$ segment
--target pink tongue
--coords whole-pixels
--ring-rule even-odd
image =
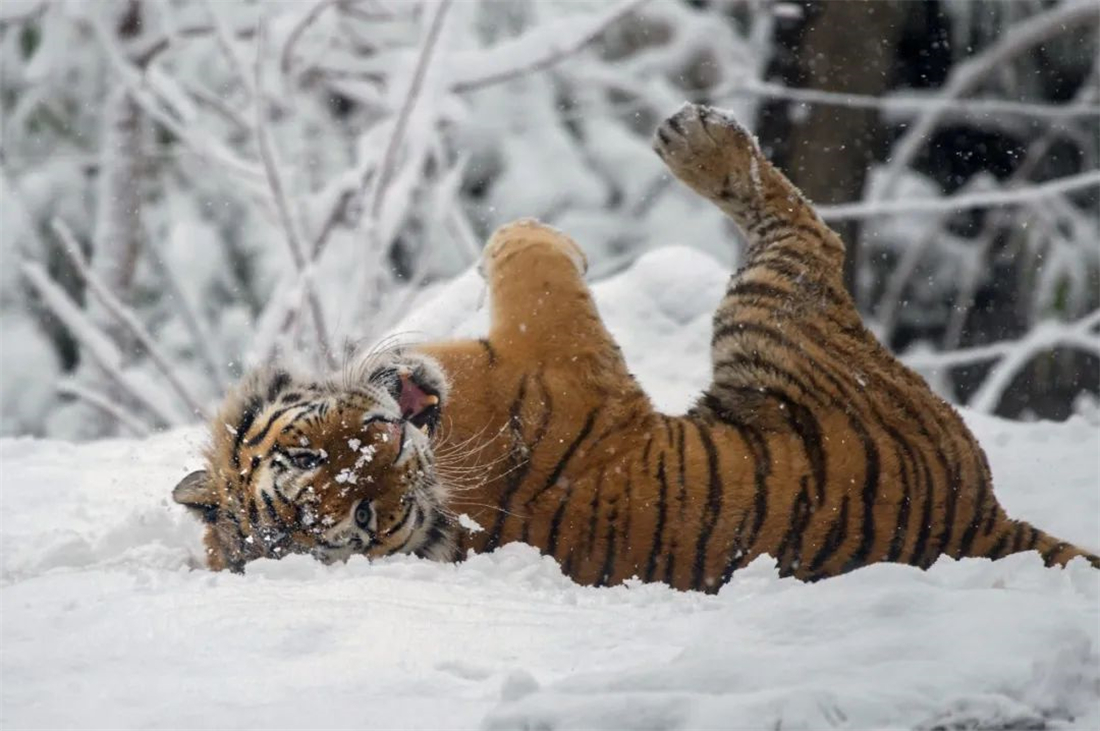
[[[402,375],[401,380],[402,386],[399,398],[399,406],[401,410],[403,418],[410,418],[421,412],[426,406],[428,395],[409,377]]]

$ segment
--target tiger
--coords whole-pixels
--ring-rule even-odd
[[[652,147],[673,175],[733,219],[745,239],[741,268],[733,273],[713,318],[710,384],[684,415],[660,414],[630,372],[585,283],[587,257],[567,234],[528,218],[504,226],[489,238],[479,266],[490,296],[490,324],[487,337],[383,349],[329,382],[311,382],[277,368],[259,371],[230,396],[212,424],[206,467],[180,481],[173,496],[206,522],[207,566],[241,572],[248,561],[304,552],[327,562],[404,553],[447,562],[520,541],[557,560],[564,574],[583,585],[609,586],[635,578],[683,590],[718,591],[740,567],[767,553],[783,575],[814,582],[881,561],[928,568],[939,556],[996,558],[1036,550],[1049,567],[1080,557],[1100,569],[1100,557],[1007,515],[997,501],[985,453],[956,411],[881,345],[864,325],[841,279],[846,247],[797,188],[764,156],[754,137],[727,112],[689,103],[657,126]]]

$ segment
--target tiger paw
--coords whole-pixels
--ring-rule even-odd
[[[483,250],[478,269],[482,277],[488,279],[496,267],[514,256],[522,256],[524,251],[536,249],[550,249],[568,258],[583,277],[587,270],[587,259],[580,247],[567,235],[555,228],[541,223],[532,218],[522,218],[499,227],[492,235]]]
[[[676,177],[706,198],[724,200],[759,198],[760,174],[770,168],[753,135],[736,121],[731,114],[698,104],[686,104],[659,125],[652,141],[653,148]]]

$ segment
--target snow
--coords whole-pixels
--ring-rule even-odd
[[[0,673],[0,727],[11,728],[78,727],[169,728],[723,728],[1100,728],[1100,573],[1077,561],[1065,570],[1044,568],[1035,553],[997,560],[941,560],[927,572],[904,566],[879,565],[810,586],[778,577],[770,560],[757,559],[714,597],[637,583],[608,589],[578,587],[529,546],[512,545],[454,566],[404,557],[326,567],[304,556],[250,564],[245,577],[200,570],[201,527],[168,497],[173,484],[201,464],[202,431],[187,427],[147,438],[77,444],[21,438],[0,440]],[[644,256],[629,270],[594,285],[600,308],[635,372],[663,409],[683,409],[707,378],[709,314],[723,291],[727,269],[697,250],[667,247]],[[1069,540],[1100,549],[1100,429],[1076,418],[1064,423],[1014,423],[967,412],[992,462],[998,496],[1010,512]],[[472,271],[430,293],[399,329],[425,337],[483,332],[486,312],[476,310],[482,285]]]

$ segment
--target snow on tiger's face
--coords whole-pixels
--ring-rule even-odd
[[[210,568],[242,571],[245,563],[258,558],[280,558],[291,553],[310,554],[329,564],[357,554],[375,557],[405,552],[438,559],[454,558],[456,526],[445,506],[447,490],[437,476],[432,446],[448,385],[438,365],[424,356],[392,352],[377,356],[336,382],[300,383],[283,370],[265,370],[252,375],[228,399],[212,425],[206,468],[188,475],[175,488],[172,496],[206,523],[207,562]]]

